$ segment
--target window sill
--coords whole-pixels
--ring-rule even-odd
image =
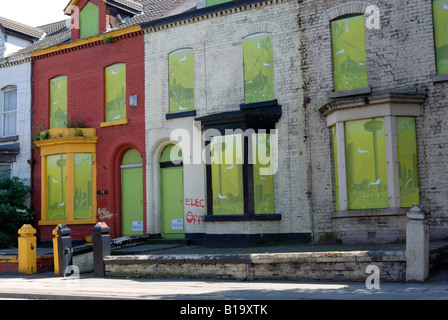
[[[332,99],[337,98],[342,98],[355,96],[362,95],[371,94],[372,92],[371,87],[366,87],[368,88],[354,89],[356,90],[341,91],[335,92],[333,91],[328,93],[328,97]]]
[[[76,225],[91,224],[95,224],[97,223],[97,219],[78,219],[76,220],[41,220],[39,221],[39,225],[44,226],[56,225],[60,224],[71,225]]]
[[[448,74],[446,74],[442,75],[433,76],[433,78],[432,78],[434,83],[443,82],[448,81]]]
[[[265,101],[253,103],[243,104],[240,105],[240,110],[258,109],[259,108],[277,106],[278,104],[278,102],[276,98],[275,100]]]
[[[178,118],[188,117],[192,116],[196,116],[196,110],[192,110],[188,111],[175,113],[170,113],[166,114],[166,120]]]
[[[0,138],[0,143],[9,142],[15,141],[19,140],[19,139],[18,135],[14,135],[16,136],[9,136]]]
[[[107,127],[123,125],[127,125],[129,121],[128,119],[122,119],[124,120],[120,120],[104,122],[100,123],[100,127],[103,128]]]
[[[349,210],[337,211],[330,214],[330,218],[333,219],[349,218],[368,217],[394,216],[405,216],[410,209],[411,208],[387,208],[385,209],[363,209]]]
[[[250,214],[252,215],[246,214],[248,215],[205,215],[204,218],[204,222],[229,222],[250,221],[280,221],[281,219],[281,214]]]

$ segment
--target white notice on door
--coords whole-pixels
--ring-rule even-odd
[[[132,227],[132,231],[143,231],[143,221],[133,221]]]
[[[183,228],[183,220],[181,219],[173,219],[172,222],[172,230],[182,230]]]

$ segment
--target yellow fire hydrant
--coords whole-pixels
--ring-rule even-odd
[[[17,231],[20,236],[18,239],[18,272],[24,274],[32,274],[37,273],[36,237],[35,238],[36,230],[31,225],[25,224]]]

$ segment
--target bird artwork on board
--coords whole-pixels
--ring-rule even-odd
[[[364,153],[369,153],[367,154],[371,155],[369,151],[367,150],[362,150],[361,148],[357,148],[357,152],[361,154]]]
[[[373,182],[368,185],[368,187],[369,189],[371,185],[375,186],[373,185],[379,185],[381,183],[381,179],[376,180],[378,181]]]

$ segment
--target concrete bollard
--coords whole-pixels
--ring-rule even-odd
[[[111,237],[108,233],[110,232],[110,227],[108,227],[106,223],[102,222],[98,222],[93,229],[94,236],[93,237],[93,243],[94,265],[94,275],[97,277],[104,277],[105,275],[104,261],[104,257],[111,254]]]
[[[423,206],[413,206],[407,214],[409,221],[406,226],[406,281],[424,282],[429,276],[429,229],[427,221],[429,213],[423,210]]]
[[[66,277],[68,272],[68,267],[72,265],[72,259],[73,251],[72,247],[71,230],[64,224],[60,224],[53,230],[52,234],[54,235],[53,242],[54,266],[54,271],[56,276]]]
[[[20,236],[18,239],[18,272],[22,274],[33,274],[37,272],[36,236],[35,238],[36,230],[30,224],[25,224],[17,231]]]

